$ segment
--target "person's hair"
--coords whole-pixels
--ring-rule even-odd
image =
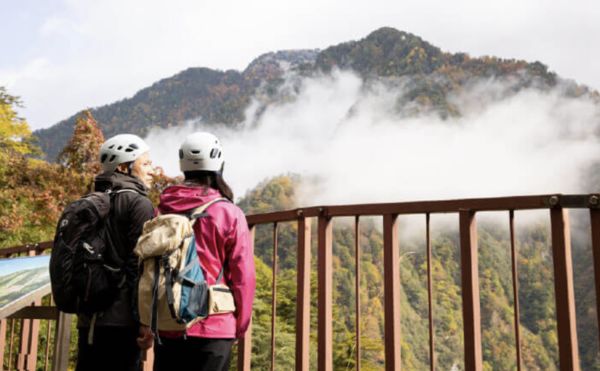
[[[130,161],[132,162],[127,162],[119,164],[115,169],[115,172],[117,172],[129,175],[130,175],[131,177],[134,166],[135,161]]]
[[[228,199],[233,202],[233,193],[229,185],[227,184],[222,175],[221,172],[207,171],[201,170],[203,171],[188,171],[184,172],[185,181],[193,182],[200,185],[204,185],[217,190],[221,193],[222,196]]]

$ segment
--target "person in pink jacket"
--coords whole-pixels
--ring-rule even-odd
[[[211,315],[190,327],[185,334],[161,334],[161,344],[155,343],[154,371],[160,371],[185,369],[204,370],[228,370],[232,346],[235,340],[243,338],[250,322],[256,283],[253,251],[246,219],[242,211],[234,204],[232,191],[223,178],[224,159],[220,142],[217,137],[209,133],[199,132],[187,136],[179,151],[180,167],[185,177],[184,184],[168,187],[161,195],[158,210],[161,214],[172,213],[184,214],[216,198],[227,199],[211,205],[207,210],[208,217],[200,218],[194,226],[197,250],[203,272],[209,285],[215,284],[220,271],[224,270],[223,281],[231,288],[237,310],[233,313]],[[138,341],[141,347],[153,335],[147,334],[146,338],[142,337]]]

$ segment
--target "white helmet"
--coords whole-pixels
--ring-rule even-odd
[[[117,168],[119,164],[133,162],[145,152],[149,151],[149,146],[138,136],[131,134],[120,134],[106,140],[100,148],[100,161],[104,172],[112,172]]]
[[[205,132],[198,132],[190,134],[186,137],[179,150],[180,168],[182,172],[193,171],[212,171],[216,172],[221,171],[224,161],[224,157],[222,153],[222,147],[218,138],[212,134]]]

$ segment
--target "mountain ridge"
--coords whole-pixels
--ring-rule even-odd
[[[474,79],[479,78],[515,77],[518,82],[513,89],[518,90],[532,87],[543,90],[563,84],[566,95],[575,97],[590,93],[598,95],[584,85],[562,79],[540,62],[534,62],[485,56],[474,58],[465,53],[448,53],[413,34],[388,27],[384,27],[372,32],[363,39],[341,43],[321,50],[317,49],[285,50],[266,53],[254,59],[243,71],[229,70],[224,71],[201,67],[192,67],[159,81],[138,91],[134,96],[91,109],[107,138],[123,131],[144,136],[154,127],[166,128],[179,125],[188,120],[199,119],[208,124],[222,124],[234,127],[245,120],[244,114],[252,99],[258,96],[265,107],[282,100],[278,95],[278,90],[284,82],[286,73],[292,71],[303,77],[317,76],[330,73],[333,69],[354,71],[366,81],[386,79],[394,83],[398,78],[408,79],[410,83],[402,86],[408,90],[399,106],[415,102],[423,109],[417,109],[414,114],[427,110],[433,110],[443,117],[460,116],[460,109],[446,99],[448,94],[461,89]],[[76,114],[48,128],[33,132],[48,160],[53,160],[68,141],[73,131]]]

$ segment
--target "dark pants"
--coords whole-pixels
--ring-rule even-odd
[[[199,338],[189,337],[172,339],[161,337],[162,345],[158,345],[155,341],[154,349],[155,353],[154,366],[154,371],[192,370],[197,371],[227,371],[229,367],[232,346],[235,339],[219,339]]]
[[[102,327],[96,326],[94,329],[93,340],[93,344],[88,345],[88,338],[89,328],[79,328],[78,351],[76,371],[140,371],[140,365],[141,351],[137,345],[138,329],[129,327]]]

